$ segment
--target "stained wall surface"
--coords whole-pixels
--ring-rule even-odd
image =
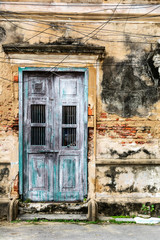
[[[18,196],[18,123],[19,117],[18,112],[19,108],[18,93],[18,67],[87,67],[89,71],[89,78],[88,101],[89,105],[88,120],[88,198],[95,198],[100,202],[158,202],[160,198],[159,178],[160,174],[160,153],[159,149],[160,139],[159,131],[160,123],[159,69],[160,65],[159,45],[160,37],[159,11],[158,1],[138,1],[139,4],[147,5],[134,5],[137,1],[132,1],[132,5],[124,5],[131,3],[126,1],[119,3],[113,1],[93,1],[89,1],[87,6],[78,5],[70,6],[66,4],[56,5],[56,1],[51,5],[32,5],[23,3],[20,8],[19,4],[12,5],[4,1],[1,6],[2,12],[0,16],[0,41],[1,45],[0,54],[0,115],[1,119],[0,126],[0,197]],[[12,53],[6,54],[3,48],[3,44],[38,44],[43,45],[47,44],[92,45],[105,47],[105,54],[101,56],[96,56],[77,54],[70,54],[64,59],[65,54],[27,54],[17,50]],[[81,3],[81,1],[62,1],[66,3]],[[88,4],[97,2],[101,4],[92,6]],[[106,4],[113,3],[113,5]]]

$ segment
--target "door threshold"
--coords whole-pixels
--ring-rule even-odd
[[[57,214],[59,213],[55,214],[46,214],[40,213],[37,213],[33,214],[24,214],[18,215],[17,219],[22,221],[26,221],[30,220],[30,221],[47,220],[51,221],[54,220],[75,220],[86,221],[87,219],[87,214]]]

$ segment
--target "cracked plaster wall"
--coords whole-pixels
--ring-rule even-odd
[[[0,119],[0,198],[9,198],[17,195],[17,191],[16,193],[13,188],[15,177],[18,171],[18,84],[13,81],[15,74],[17,74],[17,67],[16,69],[16,73],[14,72],[14,68],[6,60],[5,55],[1,47],[1,51],[0,55],[1,59],[0,64]],[[13,34],[14,28],[8,26],[8,29],[5,23],[0,26],[0,44],[3,44]],[[11,32],[8,31],[11,30]]]
[[[149,193],[151,198],[155,192],[159,193],[159,177],[160,171],[158,166],[152,166],[142,167],[141,165],[137,166],[122,167],[118,166],[115,169],[111,166],[105,166],[105,161],[135,159],[139,160],[160,159],[159,146],[160,109],[159,92],[159,87],[157,75],[156,66],[152,70],[153,64],[152,59],[157,48],[157,38],[151,38],[146,35],[159,35],[159,23],[153,21],[147,22],[111,22],[92,38],[88,40],[88,44],[95,44],[106,47],[106,54],[104,59],[100,61],[99,78],[96,90],[93,85],[98,70],[95,63],[89,65],[82,63],[77,63],[76,60],[81,60],[81,55],[69,63],[69,66],[83,67],[88,67],[89,71],[89,104],[91,109],[90,120],[88,152],[88,169],[89,175],[88,179],[89,191],[94,191],[94,167],[93,158],[96,157],[97,161],[102,159],[104,165],[96,167],[96,194],[106,193],[112,196],[115,194],[122,196],[128,190],[127,194],[137,193],[139,194],[143,193],[144,198]],[[17,194],[18,154],[18,84],[15,80],[18,75],[18,67],[33,66],[37,67],[54,66],[53,62],[49,64],[36,61],[37,56],[33,56],[32,60],[29,55],[22,56],[19,52],[18,57],[24,60],[13,60],[14,55],[11,57],[5,54],[1,48],[0,56],[3,61],[0,64],[1,71],[0,90],[0,114],[1,118],[0,133],[0,159],[1,163],[10,163],[9,176],[5,176],[5,181],[8,181],[8,189],[5,194]],[[53,15],[45,25],[37,22],[31,25],[28,21],[16,23],[17,27],[9,22],[5,21],[0,25],[0,38],[1,44],[8,43],[51,44],[59,39],[74,39],[76,30],[76,39],[83,42],[84,34],[88,34],[90,31],[98,26],[97,20],[92,19],[89,23],[83,19],[82,23],[74,21],[74,26],[71,27],[67,21],[56,22]],[[96,117],[97,124],[96,155],[94,157],[94,132],[93,119]],[[95,92],[97,92],[97,116],[94,117],[95,98]],[[46,33],[37,34],[50,26]],[[59,65],[63,67],[68,66],[68,62]],[[103,1],[106,3],[111,3],[115,1]],[[138,36],[143,33],[147,36]],[[155,1],[148,1],[152,3]],[[49,56],[52,61],[54,60]]]
[[[160,192],[160,181],[159,177],[160,171],[160,167],[158,166],[114,166],[102,167],[98,166],[97,169],[96,190],[97,192],[102,193],[107,192],[109,196],[110,195],[114,195],[115,196],[119,194],[130,194],[139,192],[142,194],[149,192],[153,194]],[[155,178],[157,178],[157,180],[155,183]]]
[[[109,49],[102,64],[102,81],[99,87],[99,93],[97,121],[97,158],[96,179],[96,196],[99,201],[107,201],[124,203],[125,202],[137,202],[158,201],[160,191],[158,184],[160,175],[159,166],[147,165],[147,161],[154,159],[160,160],[159,141],[159,118],[160,110],[159,82],[160,78],[159,71],[159,55],[156,54],[159,52],[159,45],[156,40],[155,44],[143,44],[138,40],[124,34],[124,44]],[[139,24],[136,28],[137,33],[141,34],[142,26]],[[158,30],[159,26],[156,24],[151,24],[148,28],[152,27]],[[145,24],[145,34],[149,34]],[[141,165],[140,161],[145,161],[146,165]],[[134,24],[130,24],[131,29],[135,28]],[[132,165],[132,161],[137,163],[137,165]],[[130,162],[130,167],[127,163],[128,159]],[[123,166],[121,166],[121,160],[123,160]],[[114,165],[110,162],[114,161]]]

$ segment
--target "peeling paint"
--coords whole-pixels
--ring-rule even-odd
[[[19,120],[23,116],[19,115],[19,98],[18,85],[23,81],[19,77],[19,84],[15,79],[18,75],[18,67],[22,68],[33,67],[38,68],[49,67],[52,76],[55,66],[62,68],[88,68],[88,103],[84,106],[88,107],[88,143],[85,147],[86,152],[88,148],[88,198],[94,198],[101,203],[99,212],[109,214],[127,214],[133,210],[141,209],[141,202],[159,201],[160,193],[160,183],[159,179],[160,171],[159,163],[160,155],[160,109],[159,87],[160,65],[160,54],[156,36],[159,36],[159,9],[154,11],[155,17],[148,15],[144,18],[138,18],[149,10],[145,8],[138,9],[139,15],[137,13],[137,3],[133,0],[130,12],[120,5],[114,15],[120,14],[129,20],[127,21],[111,21],[92,37],[90,33],[97,27],[99,22],[104,20],[104,15],[113,16],[115,0],[89,0],[88,3],[98,3],[86,6],[89,13],[84,14],[84,4],[79,4],[79,15],[74,4],[70,8],[69,3],[81,3],[81,0],[65,0],[66,4],[57,4],[56,9],[58,16],[52,13],[54,7],[49,4],[42,5],[32,6],[32,10],[36,12],[33,16],[29,14],[30,4],[22,5],[20,10],[17,4],[2,4],[3,10],[16,12],[16,17],[12,16],[14,24],[9,21],[2,21],[0,28],[0,42],[11,47],[12,52],[5,52],[1,44],[1,61],[0,65],[1,71],[0,78],[0,116],[1,120],[0,131],[0,180],[2,184],[0,191],[1,197],[18,197],[18,146]],[[37,179],[41,177],[41,173],[38,169],[43,166],[37,165]],[[19,15],[22,20],[22,10],[26,17],[23,21],[18,21]],[[23,177],[20,181],[21,195],[23,188]],[[110,3],[109,7],[102,11],[103,6],[102,2],[106,5]],[[139,4],[146,4],[146,0],[140,0]],[[93,47],[97,47],[97,52],[93,55]],[[79,89],[83,89],[87,84],[81,84]],[[3,162],[9,163],[7,173],[6,166]],[[66,44],[69,49],[70,53],[66,53]],[[150,5],[149,9],[153,11],[154,6]],[[20,149],[20,158],[22,159],[22,149]],[[24,169],[20,164],[20,173]],[[20,130],[24,127],[21,121]],[[157,3],[148,0],[147,3]],[[45,210],[50,212],[51,207]],[[69,171],[69,167],[63,167]],[[40,189],[39,195],[43,194]],[[38,21],[43,20],[43,24]],[[18,50],[14,49],[16,45]],[[115,203],[110,205],[109,202]]]
[[[122,159],[126,158],[131,155],[132,156],[135,154],[140,153],[142,151],[146,154],[150,156],[150,155],[154,155],[151,153],[146,149],[139,149],[136,151],[130,150],[126,152],[120,153],[119,153],[115,150],[110,149],[111,156],[118,155],[120,159]]]
[[[144,193],[149,193],[153,194],[157,192],[159,192],[160,188],[159,187],[159,182],[158,178],[156,184],[154,181],[155,177],[159,178],[158,177],[160,172],[160,167],[142,166],[144,167],[136,166],[126,166],[122,167],[118,166],[110,166],[108,167],[104,166],[99,167],[101,166],[97,167],[97,181],[96,185],[97,187],[96,191],[100,193],[106,192],[110,195],[112,196],[113,192],[117,196],[119,195],[117,194],[131,193],[135,193],[139,194]]]
[[[148,112],[151,106],[159,100],[159,96],[156,79],[151,86],[147,85],[141,78],[141,74],[148,74],[146,63],[144,64],[144,59],[143,61],[144,56],[140,57],[143,59],[138,59],[138,63],[139,69],[143,64],[146,67],[143,69],[144,73],[138,72],[135,76],[134,63],[132,62],[137,62],[136,56],[129,55],[128,60],[121,62],[117,62],[113,57],[109,57],[105,58],[103,65],[103,72],[102,91],[101,96],[106,105],[106,111],[109,113],[116,114],[120,116],[128,118],[134,116],[144,116],[148,115]],[[147,62],[147,57],[146,60]]]
[[[0,171],[0,181],[2,181],[4,177],[8,177],[9,175],[9,170],[6,166],[4,169],[3,167]]]
[[[4,28],[0,26],[0,41],[1,43],[4,39],[6,35],[6,32]]]

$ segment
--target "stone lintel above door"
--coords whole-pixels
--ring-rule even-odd
[[[52,53],[59,54],[63,53],[76,54],[82,54],[99,55],[103,55],[105,51],[105,47],[101,46],[87,45],[78,44],[80,45],[67,44],[63,45],[57,44],[38,44],[34,45],[26,44],[4,44],[3,47],[5,53],[17,53],[21,54],[30,53],[34,54],[35,53]]]

